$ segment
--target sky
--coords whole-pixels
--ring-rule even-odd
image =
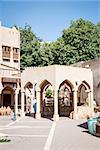
[[[81,18],[88,20],[96,24],[96,23],[100,21],[100,0],[54,0],[29,0],[0,0],[0,20],[2,25],[4,26],[11,27],[14,25],[16,25],[20,27],[24,27],[26,23],[30,25],[32,27],[32,31],[39,37],[45,41],[53,41],[60,37],[62,33],[62,30],[69,27],[71,21],[74,20]]]

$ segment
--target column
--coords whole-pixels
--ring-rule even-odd
[[[0,85],[0,105],[3,106],[3,102],[2,95],[3,86],[1,82]],[[0,80],[1,80],[1,79],[0,78]]]
[[[0,89],[0,106],[2,106],[2,91]]]
[[[32,92],[30,99],[31,97],[31,113],[34,113],[33,106],[33,97],[34,99],[33,94]]]
[[[91,111],[91,115],[94,116],[94,112],[93,99],[93,91],[91,89],[90,94],[90,103]]]
[[[40,119],[41,118],[40,109],[40,91],[37,91],[36,94],[36,98],[37,102],[36,107],[36,119]]]
[[[27,95],[26,97],[26,113],[28,113],[28,100],[29,102]]]
[[[54,121],[58,121],[59,120],[58,107],[58,91],[56,89],[54,92]]]
[[[24,116],[25,115],[24,108],[24,94],[25,96],[24,92],[21,92],[21,116]]]
[[[2,47],[0,43],[0,63],[2,63]]]
[[[15,111],[15,115],[18,115],[18,91],[15,91],[15,106],[14,107]]]
[[[35,97],[34,92],[35,90],[33,85],[33,88],[29,90],[31,90],[31,96],[30,94],[31,102],[31,113],[34,113],[33,105],[33,101]]]
[[[88,106],[91,107],[91,94],[90,90],[87,90],[88,96]]]
[[[75,90],[74,92],[73,90],[74,102],[74,117],[73,115],[74,119],[78,119],[77,106],[77,90]]]

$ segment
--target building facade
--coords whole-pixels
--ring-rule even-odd
[[[8,28],[0,26],[0,107],[4,106],[6,107],[10,106],[11,109],[14,109],[14,105],[16,109],[16,113],[18,113],[18,100],[21,99],[17,97],[19,97],[20,85],[20,34],[18,30],[17,31],[15,27],[11,28]]]

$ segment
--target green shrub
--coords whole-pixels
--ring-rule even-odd
[[[45,97],[49,98],[52,97],[53,92],[52,91],[51,89],[47,89],[45,95]]]

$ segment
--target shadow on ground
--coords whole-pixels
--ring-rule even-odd
[[[85,122],[76,126],[86,129],[88,129],[88,125],[87,122]]]
[[[26,113],[25,116],[31,117],[36,119],[36,115],[35,117],[36,114],[32,113]],[[50,116],[40,116],[43,118],[48,119],[52,121],[54,121],[52,117]]]

